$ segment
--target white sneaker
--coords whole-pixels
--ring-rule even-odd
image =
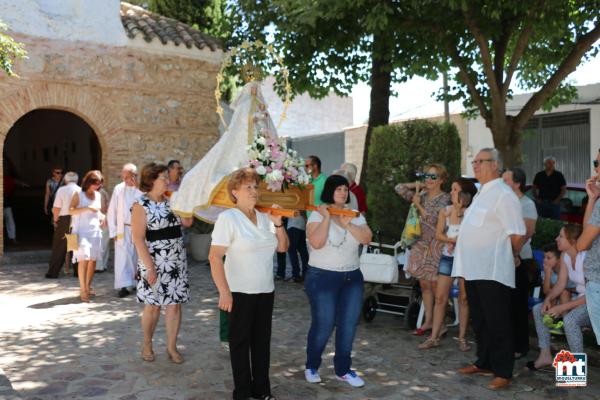
[[[305,377],[307,382],[312,383],[320,383],[321,381],[320,375],[319,375],[317,370],[311,369],[305,369]]]
[[[353,387],[363,387],[365,384],[364,380],[359,377],[356,373],[356,372],[351,370],[348,373],[343,376],[336,376],[337,379],[341,381],[347,382],[349,384]]]

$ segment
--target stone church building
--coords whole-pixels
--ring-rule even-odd
[[[170,159],[179,159],[187,170],[218,140],[218,118],[215,112],[215,78],[224,54],[218,41],[182,23],[148,12],[141,8],[116,0],[19,0],[0,0],[0,17],[9,27],[9,34],[25,45],[29,58],[17,61],[16,71],[20,78],[10,78],[0,73],[0,144],[3,158],[1,174],[9,174],[30,186],[16,188],[12,201],[17,229],[17,249],[41,243],[49,246],[52,231],[43,209],[44,185],[54,167],[77,171],[81,177],[90,169],[102,169],[108,190],[119,182],[120,167],[127,162],[135,162],[139,167],[151,161],[166,162]],[[0,240],[0,256],[4,250],[4,240]],[[5,199],[2,185],[0,197]]]

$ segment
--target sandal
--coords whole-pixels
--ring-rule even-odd
[[[459,338],[458,341],[458,346],[461,351],[466,352],[471,350],[471,346],[468,344],[467,340],[463,338]]]
[[[90,287],[89,293],[89,297],[94,297],[96,296],[96,292],[94,288],[92,287]]]
[[[90,301],[88,293],[82,290],[80,290],[80,300],[83,302],[88,303]]]
[[[184,361],[184,359],[182,355],[181,355],[177,350],[173,356],[167,349],[167,351],[168,357],[170,361],[176,364],[182,364]]]
[[[440,345],[440,339],[429,338],[420,344],[418,346],[419,349],[428,349],[441,346]]]
[[[155,355],[153,351],[151,351],[148,353],[144,353],[144,350],[142,350],[141,355],[142,359],[147,362],[151,362],[155,361]]]

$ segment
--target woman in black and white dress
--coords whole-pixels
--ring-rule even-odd
[[[152,342],[153,334],[159,319],[161,305],[166,307],[165,321],[167,337],[167,351],[170,361],[179,364],[183,362],[183,356],[178,352],[176,344],[181,320],[181,304],[188,301],[189,289],[186,254],[182,237],[181,226],[191,226],[191,218],[181,219],[172,212],[169,201],[165,194],[168,182],[167,166],[150,163],[143,168],[141,174],[140,190],[145,192],[132,207],[132,236],[138,255],[138,269],[141,277],[137,286],[137,300],[144,303],[142,322],[144,337],[142,355],[143,361],[154,361]]]

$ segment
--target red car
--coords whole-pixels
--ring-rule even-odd
[[[585,184],[573,183],[567,183],[567,192],[560,202],[560,213],[561,211],[560,219],[564,221],[582,224],[585,207],[587,203],[587,193],[585,188]],[[525,189],[525,194],[529,197],[533,199],[532,185],[527,185]]]

